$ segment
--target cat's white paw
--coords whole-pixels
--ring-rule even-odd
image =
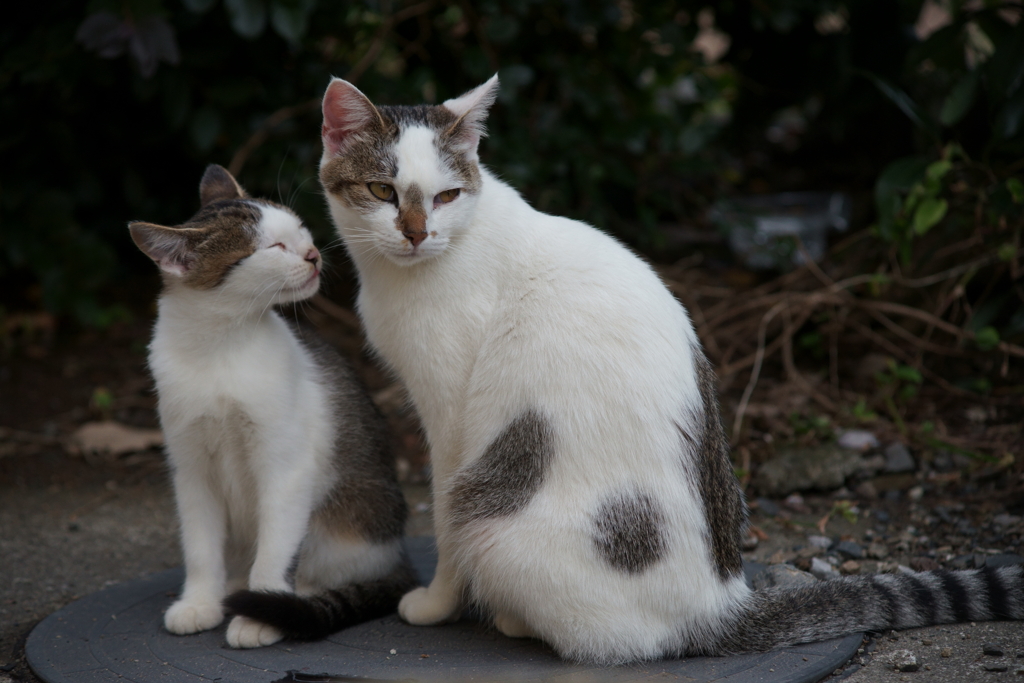
[[[496,629],[504,635],[511,638],[539,638],[535,632],[523,621],[518,618],[507,613],[497,615],[494,619],[494,625]]]
[[[403,596],[398,607],[398,611],[401,618],[412,625],[434,625],[450,621],[456,614],[460,606],[445,595],[440,599],[426,587],[418,587]]]
[[[284,636],[277,628],[244,616],[235,616],[229,624],[226,635],[227,644],[233,648],[253,648],[267,646],[282,640]]]
[[[170,607],[165,614],[164,623],[167,630],[172,633],[179,635],[187,635],[214,628],[222,622],[224,617],[223,609],[219,601],[207,602],[187,602],[183,600],[179,600]]]

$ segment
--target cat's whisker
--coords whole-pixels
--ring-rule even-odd
[[[261,322],[268,309],[274,304],[275,300],[280,293],[287,286],[283,283],[281,283],[273,295],[271,296],[258,317],[257,322]]]
[[[289,197],[289,200],[287,206],[292,207],[302,188],[306,183],[313,179],[312,175],[311,177],[308,177],[296,186]],[[296,174],[299,173],[297,169]],[[293,183],[294,185],[294,178]]]

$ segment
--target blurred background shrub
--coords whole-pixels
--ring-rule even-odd
[[[198,177],[210,161],[228,165],[250,192],[287,202],[305,218],[323,244],[331,239],[315,174],[319,156],[319,97],[332,75],[348,78],[377,103],[440,103],[499,72],[503,85],[482,159],[541,210],[588,220],[650,254],[670,254],[707,228],[703,213],[718,196],[789,190],[842,189],[867,200],[857,220],[876,226],[868,271],[886,268],[894,255],[908,272],[951,243],[975,240],[942,258],[1005,266],[995,281],[1018,288],[1024,141],[1024,29],[1019,2],[908,0],[732,0],[724,2],[597,0],[463,2],[459,0],[331,2],[324,0],[52,0],[0,25],[0,305],[9,311],[42,309],[100,328],[125,315],[123,282],[150,269],[127,238],[128,219],[180,224],[196,210]],[[1024,329],[1023,296],[1005,291],[998,310],[975,328],[993,328],[996,342]]]

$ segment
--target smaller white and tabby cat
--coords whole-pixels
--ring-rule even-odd
[[[171,228],[136,221],[129,226],[133,241],[161,268],[164,284],[149,359],[159,395],[159,415],[165,434],[180,522],[186,574],[183,593],[166,613],[164,623],[171,633],[188,634],[212,628],[223,622],[225,610],[235,613],[225,637],[232,648],[270,645],[284,637],[314,638],[393,611],[401,595],[417,583],[400,543],[407,512],[388,445],[385,423],[351,370],[333,350],[306,334],[301,338],[271,307],[309,298],[318,290],[322,260],[301,220],[286,207],[247,196],[227,170],[211,164],[200,181],[201,210],[185,224]]]

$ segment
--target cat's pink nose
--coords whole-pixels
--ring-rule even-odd
[[[320,258],[320,252],[314,247],[312,247],[305,256],[305,260],[315,265],[319,262]]]
[[[403,232],[403,234],[411,243],[415,247],[422,243],[426,239],[427,235],[426,231],[421,231],[419,232]]]

